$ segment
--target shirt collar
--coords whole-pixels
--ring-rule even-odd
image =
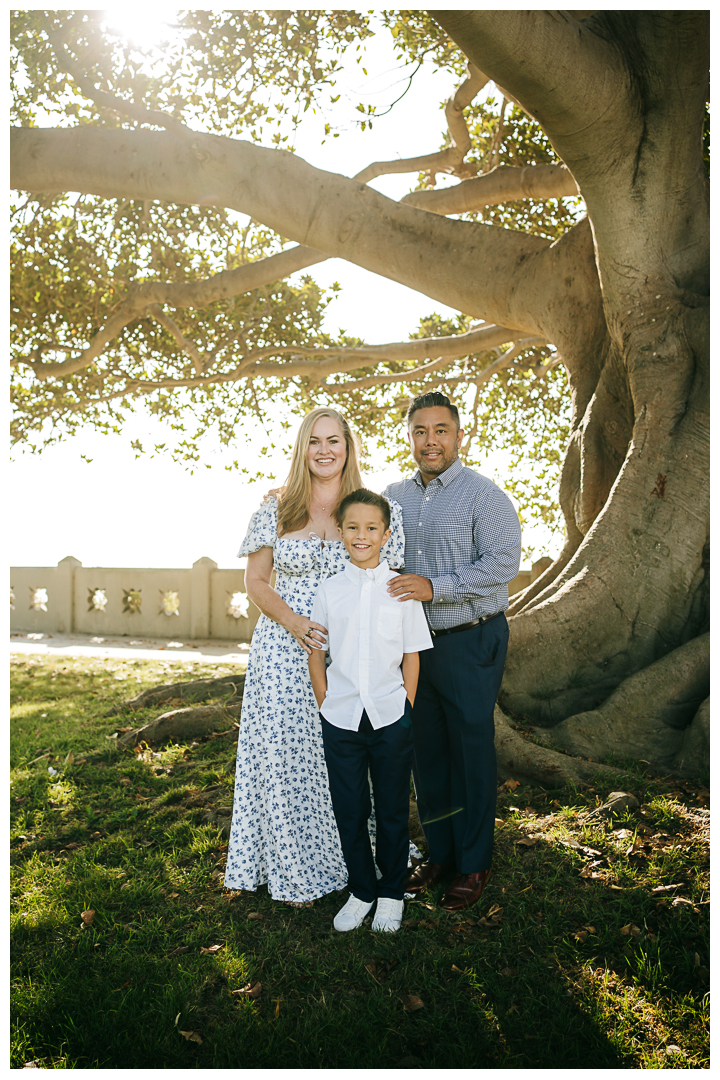
[[[353,581],[360,582],[369,579],[377,583],[382,584],[388,581],[393,574],[386,560],[382,559],[376,568],[362,569],[349,562],[346,564],[344,572],[348,574]]]
[[[433,478],[433,480],[438,480],[443,487],[447,486],[455,480],[460,474],[464,466],[459,456],[444,472]],[[417,470],[413,478],[420,488],[424,487],[420,470]]]

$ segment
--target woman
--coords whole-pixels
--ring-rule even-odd
[[[333,409],[316,408],[303,419],[293,450],[290,472],[279,499],[271,498],[255,512],[238,555],[248,557],[245,579],[247,594],[262,613],[253,635],[246,678],[239,735],[234,805],[225,879],[227,888],[254,890],[266,881],[272,898],[300,906],[344,886],[347,878],[328,787],[319,715],[308,672],[307,655],[323,641],[325,628],[309,619],[319,581],[343,569],[348,557],[332,514],[344,495],[362,486],[356,442],[344,416]],[[403,565],[404,542],[399,505],[392,503],[391,536],[382,554],[395,569]],[[273,570],[276,576],[274,589],[270,584]]]

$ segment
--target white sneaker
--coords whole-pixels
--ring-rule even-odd
[[[373,906],[375,901],[365,902],[351,895],[348,901],[338,914],[335,916],[333,925],[335,929],[342,932],[356,929],[362,924],[363,920]]]
[[[403,911],[403,899],[396,900],[389,898],[379,898],[377,902],[377,909],[372,925],[372,930],[376,932],[380,931],[385,932],[394,932],[400,929],[402,921]]]

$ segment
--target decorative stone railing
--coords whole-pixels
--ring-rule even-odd
[[[11,567],[11,632],[77,633],[101,636],[173,637],[184,640],[213,639],[249,642],[260,613],[244,592],[244,570],[219,569],[214,561],[206,557],[200,559],[189,569],[85,568],[80,561],[70,556],[64,559],[55,567]],[[552,561],[545,557],[533,564],[532,570],[521,571],[508,588],[511,595],[527,587]]]
[[[66,557],[55,567],[11,567],[11,630],[31,632],[79,633],[105,636],[172,637],[185,640],[214,639],[249,642],[259,614],[244,592],[244,570],[219,569],[213,559],[201,558],[189,569],[158,569],[86,568],[74,557]]]

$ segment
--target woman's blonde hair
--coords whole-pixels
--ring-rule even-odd
[[[326,417],[336,420],[339,425],[346,444],[346,457],[337,504],[349,493],[363,486],[359,468],[359,449],[357,440],[343,414],[331,408],[318,407],[309,412],[303,419],[294,444],[289,474],[279,497],[277,532],[279,536],[304,528],[310,517],[310,502],[312,493],[310,472],[308,466],[308,451],[313,428],[318,419]]]

